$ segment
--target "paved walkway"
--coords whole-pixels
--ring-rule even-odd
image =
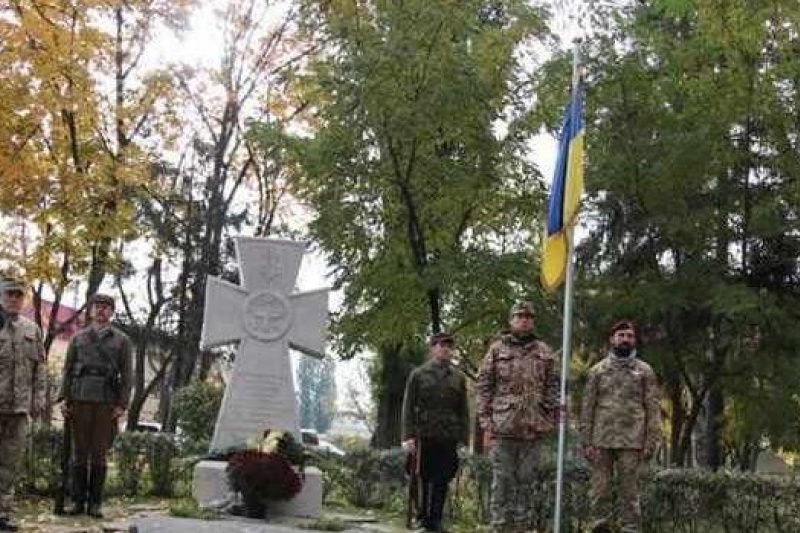
[[[263,521],[238,518],[225,518],[210,521],[160,516],[162,517],[148,517],[132,520],[133,527],[130,533],[308,533],[315,530],[304,527],[295,527],[303,523],[288,524],[268,523]],[[405,530],[398,529],[378,523],[360,523],[346,522],[349,527],[341,533],[398,533]]]

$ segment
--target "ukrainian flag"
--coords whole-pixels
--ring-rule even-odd
[[[569,249],[567,229],[575,223],[583,190],[584,129],[583,118],[583,89],[580,79],[573,89],[571,101],[566,110],[560,136],[558,156],[549,201],[549,207],[542,259],[541,281],[546,290],[554,291],[562,284],[566,276]]]

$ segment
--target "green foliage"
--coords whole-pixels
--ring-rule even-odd
[[[800,486],[796,478],[729,474],[725,473],[715,474],[700,471],[678,470],[659,473],[652,479],[647,497],[644,516],[647,530],[659,533],[690,531],[709,531],[712,525],[722,531],[748,531],[771,532],[794,531],[800,527]]]
[[[545,37],[541,12],[518,0],[452,2],[415,0],[401,3],[372,2],[333,4],[304,3],[308,32],[330,45],[299,83],[318,114],[312,139],[298,145],[301,175],[296,180],[297,193],[317,210],[310,230],[329,257],[336,284],[344,288],[344,304],[332,327],[344,354],[351,355],[361,348],[414,344],[431,329],[458,328],[466,336],[486,336],[502,323],[510,298],[529,291],[532,266],[528,252],[543,196],[536,170],[525,162],[526,137],[515,122],[525,107],[526,83],[516,52],[520,44]],[[502,118],[510,127],[502,133],[495,127]]]
[[[179,427],[182,433],[186,454],[202,454],[207,452],[213,435],[214,426],[221,403],[224,391],[218,387],[207,382],[197,380],[184,387],[176,394],[173,406],[174,411],[179,422]]]
[[[131,497],[136,496],[140,490],[140,483],[145,478],[142,474],[146,463],[146,452],[151,436],[150,432],[143,432],[125,431],[117,436],[114,443],[114,450],[116,459],[117,471],[122,494]]]
[[[618,7],[598,28],[598,36],[587,43],[587,204],[584,218],[590,234],[579,246],[576,333],[582,338],[586,358],[602,357],[611,320],[628,315],[642,323],[643,354],[662,378],[669,404],[672,462],[687,465],[689,445],[697,417],[709,392],[719,400],[709,418],[727,422],[725,433],[709,424],[711,446],[726,438],[729,450],[750,446],[764,436],[789,447],[800,445],[793,422],[800,414],[792,392],[800,387],[797,328],[800,270],[797,259],[800,254],[797,177],[800,171],[797,154],[800,65],[796,60],[796,37],[800,6],[795,1],[756,1],[672,0]],[[568,66],[564,57],[556,58],[536,87],[540,105],[529,118],[535,126],[554,127]]]
[[[112,450],[111,463],[115,467],[112,471],[107,492],[132,497],[148,494],[154,496],[173,496],[176,492],[176,485],[186,479],[185,467],[178,458],[178,447],[170,434],[126,431],[117,436]],[[26,449],[23,472],[20,481],[22,493],[51,497],[61,490],[61,461],[63,446],[63,432],[61,428],[36,424],[31,429],[29,445]]]
[[[173,495],[176,481],[175,472],[175,464],[179,450],[173,435],[164,433],[155,433],[147,437],[146,458],[150,483],[150,494],[155,496],[168,497]]]
[[[325,485],[328,485],[327,492],[328,501],[340,499],[349,504],[361,508],[382,508],[404,484],[404,453],[399,449],[390,450],[379,452],[373,449],[350,450],[345,457],[328,456],[316,458],[316,463],[323,473]]]
[[[154,496],[173,496],[179,483],[183,482],[187,474],[186,465],[178,459],[179,448],[171,434],[161,433],[124,431],[116,437],[113,448],[117,488],[124,496],[133,497],[147,493]]]
[[[23,473],[20,480],[22,491],[26,493],[47,496],[53,496],[60,490],[61,476],[61,460],[63,448],[63,431],[52,426],[36,423],[31,426],[29,435],[30,443],[26,448],[26,452],[24,460]]]

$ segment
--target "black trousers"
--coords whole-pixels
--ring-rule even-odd
[[[421,499],[418,518],[424,528],[430,531],[440,531],[444,506],[446,500],[449,482],[454,478],[459,466],[457,451],[457,442],[422,438],[419,443],[421,455],[420,457]]]

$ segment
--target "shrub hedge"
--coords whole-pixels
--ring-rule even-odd
[[[660,470],[643,476],[643,531],[651,533],[800,533],[800,477],[731,473],[713,473],[697,470]],[[363,450],[341,459],[331,457],[320,464],[331,486],[326,493],[333,497],[344,497],[350,504],[361,507],[380,507],[396,509],[398,499],[404,499],[403,455],[399,449],[387,452]],[[463,459],[457,478],[452,485],[448,513],[450,521],[464,525],[487,523],[489,516],[489,501],[491,497],[491,469],[487,457],[471,455]],[[589,503],[589,472],[584,462],[567,462],[565,470],[564,505],[563,516],[570,518],[563,531],[573,533],[582,532],[591,521]],[[532,502],[536,519],[532,526],[540,531],[550,530],[555,496],[555,466],[547,463],[540,471],[537,481],[536,499]]]
[[[648,473],[643,482],[646,487],[643,499],[643,531],[651,533],[800,533],[800,477],[731,473],[712,473],[696,470],[661,470]],[[320,455],[312,461],[323,470],[326,500],[338,500],[359,507],[383,508],[392,512],[400,512],[405,499],[405,454],[398,448],[385,451],[362,449],[352,451],[342,458]],[[111,459],[116,473],[109,486],[110,494],[171,496],[188,488],[191,471],[189,462],[180,459],[180,449],[170,434],[124,432],[117,437]],[[457,478],[452,487],[448,511],[451,521],[467,526],[487,522],[491,487],[491,469],[487,457],[472,455],[464,458]],[[24,492],[47,496],[55,494],[59,486],[59,464],[63,438],[60,429],[34,425],[26,455],[20,487]],[[588,471],[584,462],[568,462],[565,471],[564,515],[571,520],[564,531],[576,533],[589,522]],[[537,480],[537,496],[533,503],[536,519],[533,526],[544,532],[550,528],[554,495],[555,467],[550,463],[543,467]]]
[[[179,448],[171,434],[162,433],[124,431],[117,436],[109,460],[113,466],[106,492],[111,495],[139,496],[148,495],[163,497],[175,495],[179,488],[187,485],[188,469],[180,458]],[[31,430],[29,445],[27,446],[20,486],[22,492],[44,496],[54,496],[60,489],[60,464],[63,447],[63,430],[52,426],[34,425]]]

